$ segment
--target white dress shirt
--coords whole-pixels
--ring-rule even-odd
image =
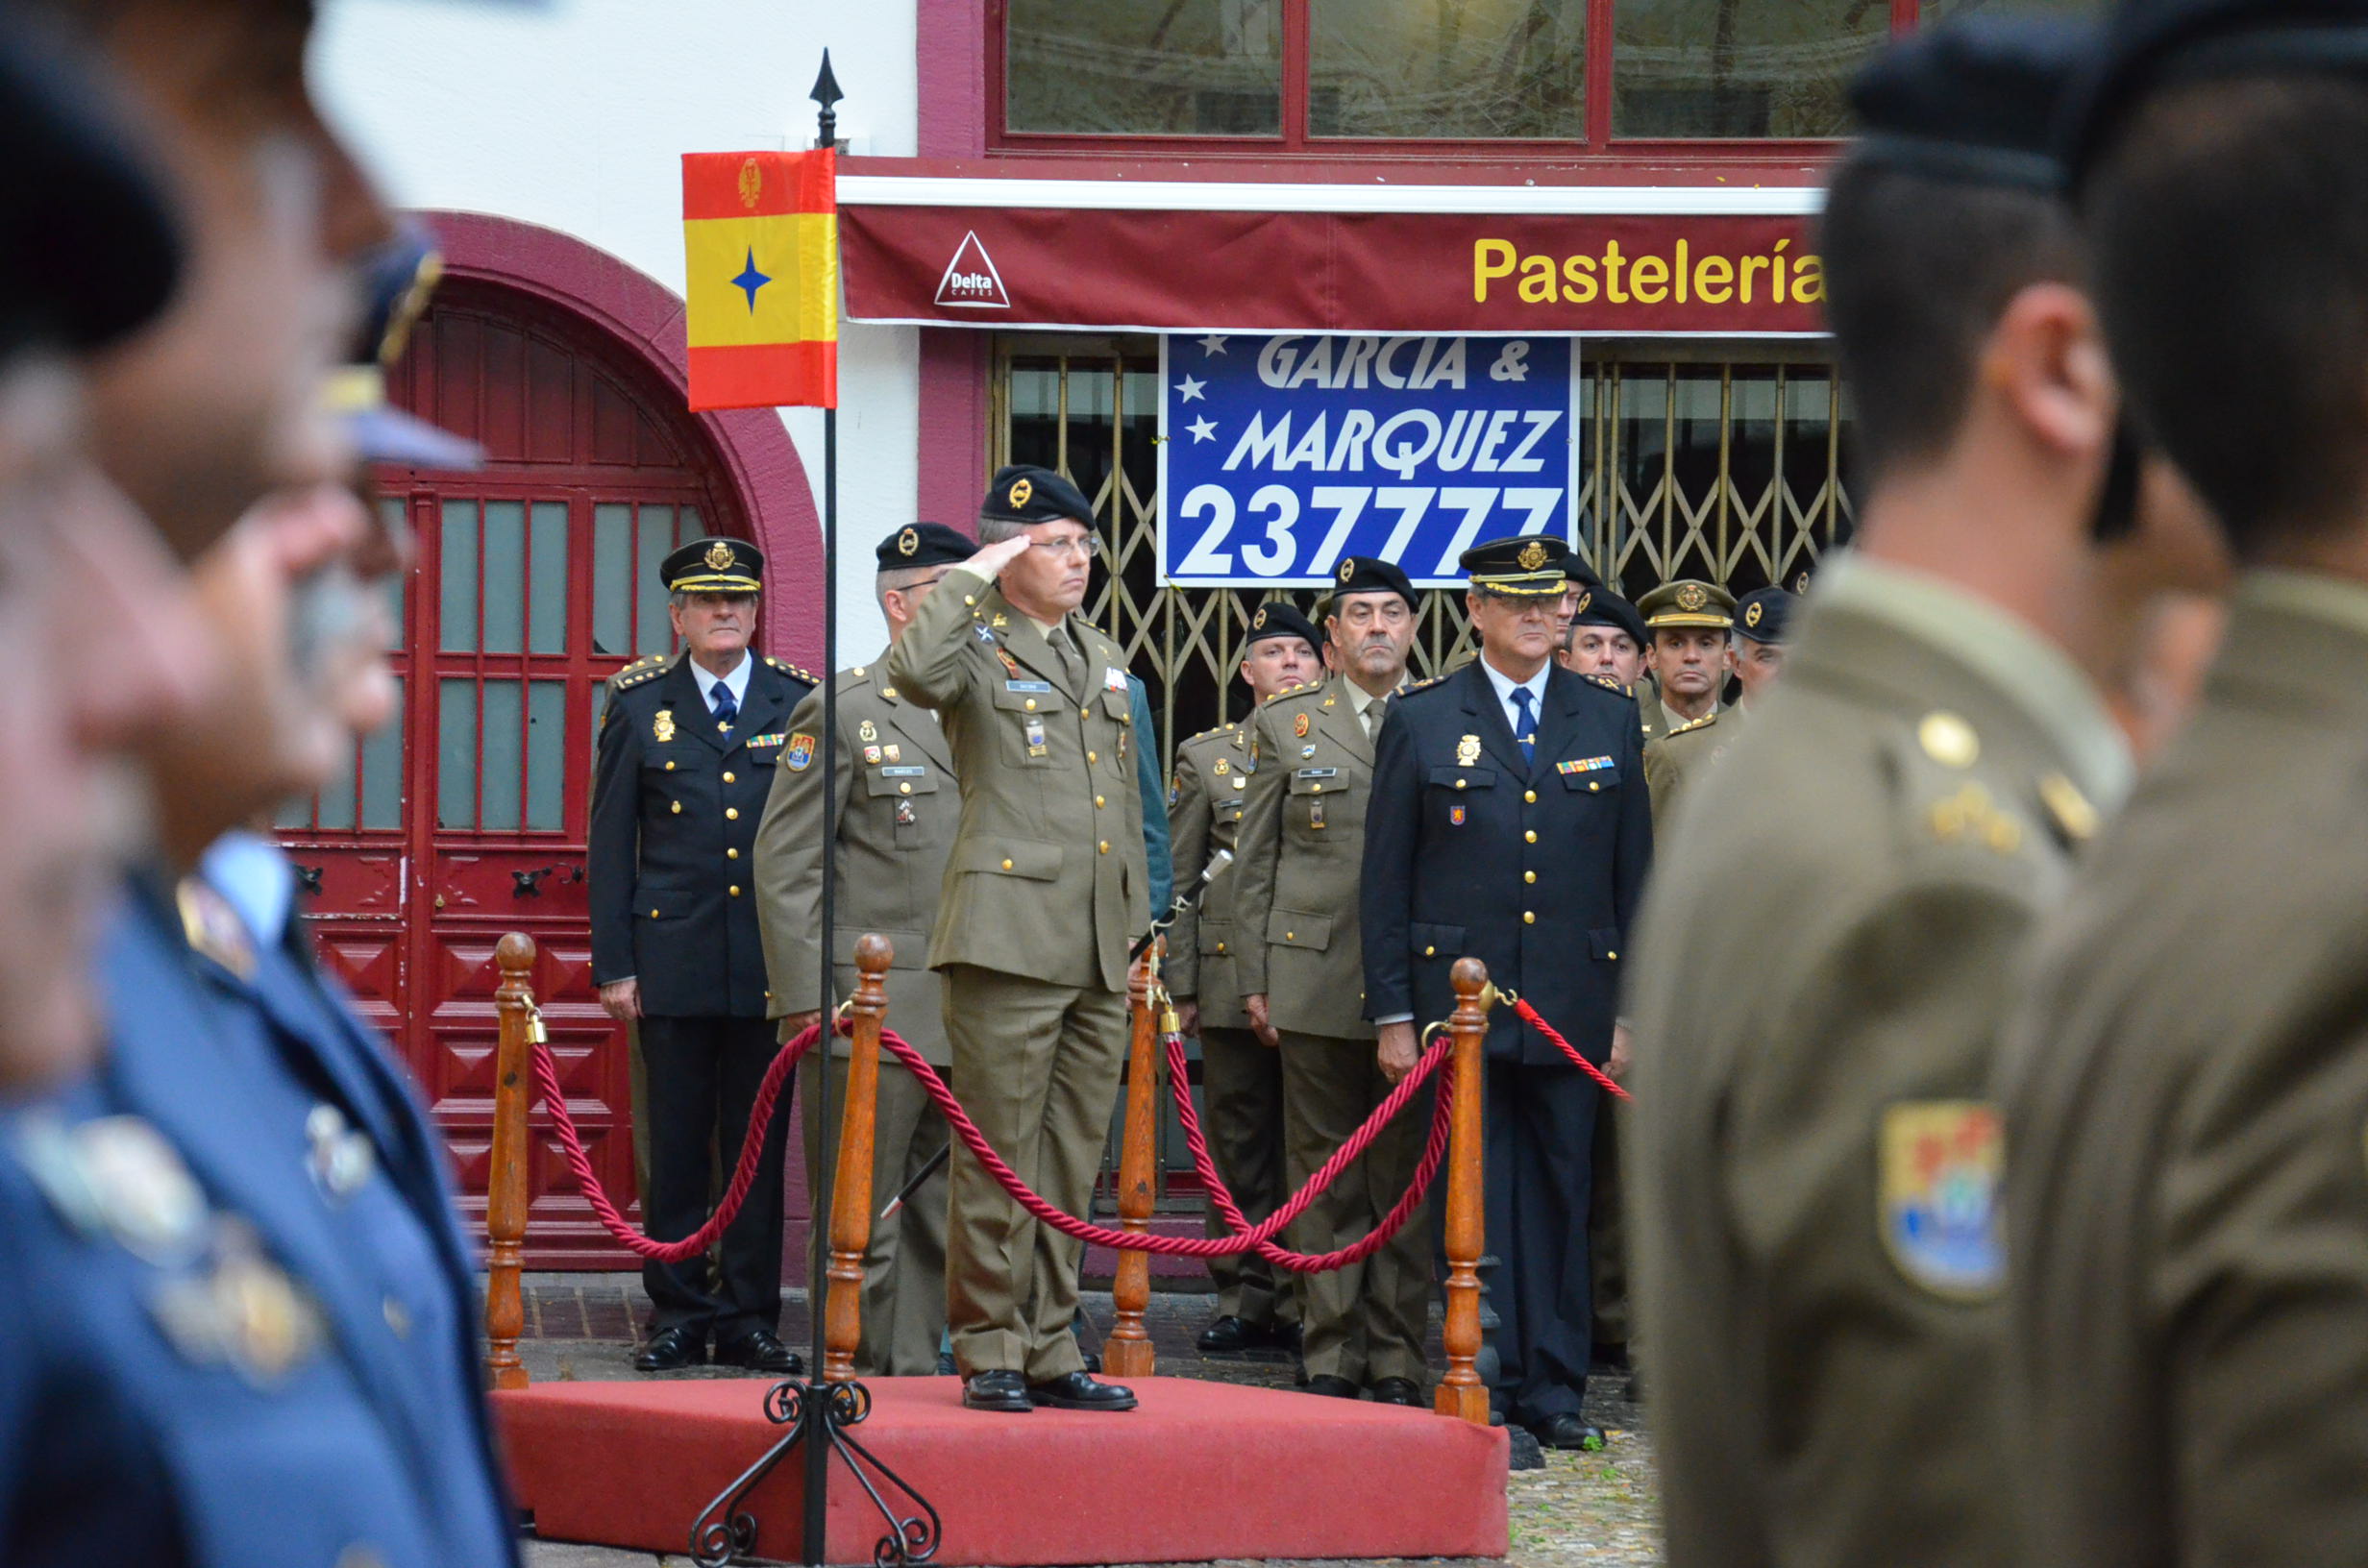
[[[739,661],[728,674],[718,676],[692,660],[691,668],[703,698],[711,714],[716,710],[714,687],[719,679],[731,693],[736,708],[744,708],[754,661],[752,656],[744,649]]]
[[[1518,738],[1521,716],[1512,694],[1518,689],[1526,689],[1531,694],[1530,716],[1541,724],[1543,714],[1543,699],[1548,674],[1553,667],[1551,658],[1526,682],[1517,682],[1499,672],[1483,655],[1479,662],[1505,714],[1508,725]]]

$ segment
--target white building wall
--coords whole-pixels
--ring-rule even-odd
[[[402,206],[498,213],[567,233],[625,260],[679,295],[684,287],[678,155],[685,152],[803,148],[813,141],[816,107],[807,99],[826,45],[844,91],[838,130],[856,155],[913,156],[917,137],[914,0],[551,0],[538,7],[420,4],[417,0],[329,0],[313,56],[317,90]],[[870,660],[886,635],[871,592],[873,542],[916,515],[918,347],[913,329],[845,326],[841,343],[840,507],[844,559],[839,591],[843,663]],[[823,469],[820,411],[791,410],[784,417],[811,483],[819,490]]]

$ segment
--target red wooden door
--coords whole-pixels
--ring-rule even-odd
[[[596,727],[605,676],[634,657],[673,648],[657,564],[678,542],[711,531],[746,536],[741,513],[678,398],[585,325],[505,289],[453,282],[418,327],[394,390],[398,402],[487,446],[489,465],[476,476],[382,472],[381,503],[408,521],[418,557],[406,586],[400,722],[358,747],[352,772],[281,824],[305,877],[324,953],[402,1047],[456,1153],[469,1215],[481,1215],[489,1149],[496,1030],[494,945],[505,931],[526,931],[541,949],[536,985],[563,1086],[604,1185],[621,1202],[634,1195],[625,1033],[600,1013],[590,977],[584,850]],[[530,1267],[622,1267],[631,1261],[604,1237],[548,1139],[532,1151],[528,1260]]]

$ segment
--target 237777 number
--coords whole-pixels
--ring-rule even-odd
[[[1234,576],[1236,552],[1247,572],[1260,577],[1327,576],[1340,559],[1356,526],[1371,507],[1396,516],[1377,554],[1419,578],[1451,576],[1461,554],[1481,537],[1544,532],[1566,497],[1561,487],[1422,486],[1317,486],[1308,492],[1312,511],[1330,511],[1331,518],[1303,564],[1297,554],[1306,536],[1298,530],[1303,512],[1297,491],[1281,484],[1268,484],[1253,492],[1241,509],[1263,534],[1236,541],[1237,502],[1227,487],[1207,482],[1192,488],[1178,502],[1174,516],[1181,522],[1209,519],[1174,571],[1179,577]],[[1435,561],[1403,559],[1435,506],[1460,515]],[[1500,507],[1511,515],[1499,522]]]

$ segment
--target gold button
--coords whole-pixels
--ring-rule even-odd
[[[976,602],[975,596],[966,595],[964,600],[966,606],[974,606]]]
[[[1028,711],[1035,711],[1038,706],[1034,698],[1026,698],[1024,703],[1024,707]]]
[[[1467,781],[1460,777],[1455,780],[1454,787],[1458,790],[1463,790],[1467,788]]]
[[[1535,870],[1528,870],[1524,872],[1524,879],[1525,883],[1535,883],[1537,879]]]
[[[1107,841],[1100,841],[1098,845],[1098,852],[1105,854],[1109,851],[1109,845]]]
[[[1535,830],[1525,830],[1524,837],[1526,843],[1534,844],[1539,841]]]
[[[1618,956],[1616,950],[1606,952],[1609,960],[1616,960]]]
[[[725,814],[728,820],[737,820],[738,814],[737,809],[728,807]]]
[[[735,775],[732,772],[727,771],[722,775],[723,783],[729,784],[736,781]]]
[[[1435,945],[1426,945],[1424,952],[1425,957],[1432,957],[1436,955],[1436,949]]]
[[[670,759],[665,764],[665,771],[674,771],[676,767],[676,762]]]
[[[1098,753],[1090,749],[1087,754],[1087,759],[1090,764],[1098,762]]]
[[[671,803],[670,809],[673,814],[679,814],[681,810],[681,803],[678,800]]]
[[[1225,943],[1221,941],[1218,943],[1216,951],[1220,954],[1224,954],[1227,949]]]
[[[1535,790],[1529,790],[1524,792],[1524,800],[1528,803],[1535,803],[1538,798]]]
[[[1979,756],[1981,747],[1977,734],[1968,723],[1959,716],[1945,710],[1937,710],[1925,716],[1918,724],[1918,737],[1921,747],[1932,759],[1947,767],[1961,769],[1970,768]]]
[[[1287,931],[1286,936],[1286,941],[1295,941],[1295,932]]]
[[[894,700],[898,695],[894,687],[884,688],[882,694],[883,698]]]
[[[1322,793],[1322,785],[1319,782],[1312,786],[1311,793],[1318,794]]]
[[[900,793],[903,795],[910,795],[912,792],[912,785],[908,782],[901,782],[900,785]]]
[[[1080,712],[1081,719],[1090,718],[1093,710],[1089,707],[1081,707]]]
[[[657,908],[653,908],[650,913],[651,918],[654,919],[659,918],[660,912]]]
[[[407,1337],[410,1327],[410,1319],[407,1311],[398,1300],[390,1294],[382,1299],[382,1314],[388,1327],[399,1338]]]
[[[738,852],[736,846],[728,846],[727,853],[728,859],[738,859]]]
[[[1014,863],[1012,859],[1008,858],[1004,858],[1000,863],[1000,869],[1007,871],[1014,869]]]
[[[739,896],[741,893],[741,888],[737,885],[730,885],[728,890],[729,895],[735,897]]]
[[[1094,802],[1098,809],[1104,807],[1105,803],[1104,796],[1097,795]]]
[[[1525,924],[1533,924],[1537,921],[1534,912],[1524,911],[1523,916],[1523,920]]]
[[[1589,789],[1591,793],[1595,793],[1599,792],[1600,786],[1598,782],[1590,782]]]

